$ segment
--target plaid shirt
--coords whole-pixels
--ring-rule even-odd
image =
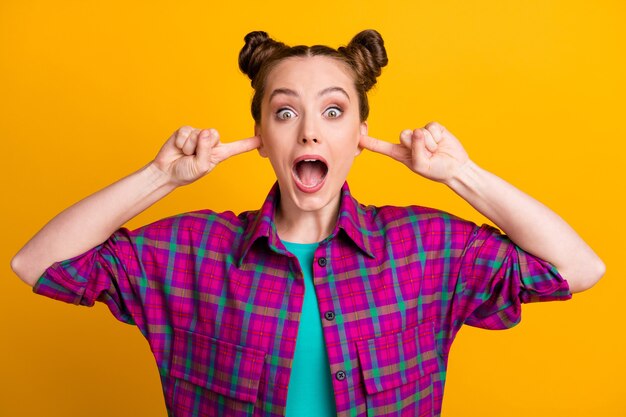
[[[280,194],[276,183],[260,210],[240,213],[200,210],[163,219],[133,231],[121,227],[107,241],[81,255],[49,266],[32,291],[70,303],[92,306],[96,300],[105,303],[117,319],[137,326],[147,339],[158,364],[168,412],[170,416],[284,416],[287,392],[305,286],[300,265],[281,243],[274,224],[274,211]],[[424,207],[363,206],[351,196],[347,183],[342,188],[338,220],[332,234],[322,241],[315,253],[313,273],[338,416],[440,416],[448,357],[452,342],[463,324],[489,329],[508,329],[520,321],[521,303],[571,299],[568,285],[553,266],[525,252],[490,225],[479,226],[444,212]]]

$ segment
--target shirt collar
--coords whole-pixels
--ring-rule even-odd
[[[358,248],[371,258],[375,258],[375,248],[376,240],[374,236],[374,231],[368,228],[367,213],[364,207],[352,197],[347,182],[343,183],[340,194],[340,206],[338,219],[333,231],[321,244],[335,237],[342,230]],[[243,263],[253,245],[259,240],[263,240],[273,251],[283,254],[287,253],[286,249],[278,236],[274,221],[275,208],[280,199],[280,191],[276,181],[259,211],[252,212],[243,235],[243,243],[237,256],[239,267]]]

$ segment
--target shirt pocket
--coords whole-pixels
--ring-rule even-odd
[[[265,361],[265,352],[252,348],[236,345],[201,334],[174,328],[172,363],[170,373],[173,378],[172,407],[174,417],[197,416],[232,415],[252,416],[257,398]]]
[[[433,322],[426,322],[398,333],[384,335],[371,339],[357,342],[357,350],[366,394],[367,416],[434,416],[433,381],[432,375],[439,369],[439,358],[436,347]]]

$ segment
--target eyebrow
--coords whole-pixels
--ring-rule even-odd
[[[272,91],[270,95],[269,100],[270,101],[277,95],[282,94],[290,96],[299,97],[299,95],[296,91],[286,88],[279,88]],[[350,98],[347,92],[341,87],[333,86],[334,87],[329,87],[322,90],[318,93],[318,97],[335,92],[343,93],[350,102]]]

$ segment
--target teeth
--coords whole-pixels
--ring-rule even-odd
[[[306,159],[303,161],[308,162],[314,162],[317,160],[315,159]]]

